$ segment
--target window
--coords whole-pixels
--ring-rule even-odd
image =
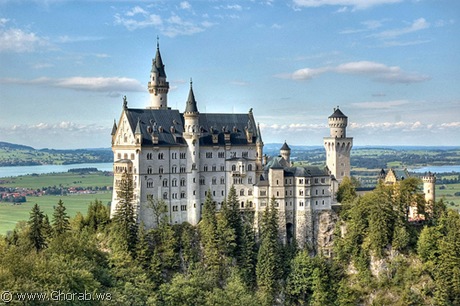
[[[225,166],[223,165],[220,166],[220,171],[225,171]]]
[[[153,181],[154,180],[149,179],[147,182],[147,188],[153,188],[153,184],[154,186]]]
[[[185,185],[186,187],[186,182],[185,178],[181,178],[180,182],[180,186],[184,187]]]
[[[232,171],[236,171],[236,165],[232,165]]]
[[[248,184],[253,184],[253,179],[250,175],[248,178]]]
[[[121,159],[121,153],[118,153],[117,156],[118,159]]]
[[[212,158],[212,152],[206,152],[206,158]]]
[[[178,211],[178,207],[179,206],[175,205],[173,207],[173,212],[177,212]]]
[[[162,153],[158,153],[158,158],[159,160],[163,160],[164,158],[164,154]]]
[[[185,205],[181,205],[181,211],[186,211],[187,210],[187,206]]]
[[[300,201],[299,204],[299,206],[303,207],[304,206],[304,202],[302,201]]]
[[[177,193],[173,193],[172,195],[172,199],[177,199],[178,198],[177,195],[178,197]]]
[[[186,171],[186,167],[183,165],[181,165],[180,168],[180,173],[185,173]]]
[[[322,192],[323,196],[325,194],[325,190],[323,188]]]
[[[181,192],[181,199],[187,198],[186,197],[186,193],[185,192]]]
[[[304,180],[303,179],[299,179],[299,184],[303,184],[304,182]]]
[[[208,170],[208,166],[206,165],[204,165],[204,170],[203,171],[207,172]]]
[[[323,183],[325,183],[325,178],[321,178],[321,183],[325,184]]]
[[[201,178],[200,179],[200,185],[205,185],[205,178],[203,177]]]
[[[241,188],[240,192],[240,196],[244,196],[245,193],[243,188],[242,190]]]
[[[315,190],[315,194],[318,195],[318,190]]]
[[[242,157],[246,157],[247,158],[249,154],[247,153],[249,152],[242,152]]]
[[[212,165],[212,171],[216,171],[216,165]]]
[[[180,153],[180,159],[186,159],[186,153],[184,152],[182,153]]]
[[[164,172],[163,166],[160,166],[159,169],[159,174],[163,174]]]
[[[168,180],[166,179],[164,179],[162,185],[164,187],[168,187]]]
[[[225,158],[225,152],[218,152],[218,158]]]
[[[303,190],[299,190],[299,196],[303,196],[304,195],[304,191]]]
[[[177,167],[178,166],[174,165],[172,167],[172,173],[177,173]]]
[[[260,190],[259,195],[262,196],[266,196],[266,191],[264,190]]]
[[[132,152],[130,156],[131,158],[129,159],[134,160],[134,158],[135,158],[133,153]]]
[[[248,164],[247,169],[247,171],[252,171],[253,167],[252,164]]]
[[[220,184],[225,184],[225,179],[226,178],[222,177],[220,179]]]
[[[173,179],[172,182],[172,187],[177,187],[177,179]]]
[[[241,208],[244,208],[244,201],[241,201]]]
[[[163,199],[166,200],[168,199],[168,194],[169,193],[165,192],[163,194]]]
[[[320,181],[319,180],[318,178],[315,178],[315,182],[316,184]]]
[[[149,166],[147,170],[147,174],[152,174],[153,172],[153,170],[151,166]]]
[[[216,185],[217,183],[217,179],[218,178],[214,177],[212,179],[212,185]]]
[[[252,196],[253,194],[253,193],[252,189],[249,189],[248,192],[248,196]],[[252,207],[251,205],[250,207]],[[251,203],[252,203],[252,202],[251,201]]]
[[[177,153],[172,153],[171,156],[172,159],[177,159]]]

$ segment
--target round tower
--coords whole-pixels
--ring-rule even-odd
[[[348,122],[348,117],[343,114],[338,107],[334,109],[334,113],[328,118],[328,122],[330,129],[330,137],[341,138],[346,138],[346,129]]]
[[[280,150],[280,154],[284,159],[287,163],[289,167],[291,166],[290,157],[291,153],[291,149],[290,148],[285,141],[283,145]]]
[[[433,173],[429,172],[427,174],[422,177],[424,194],[425,194],[425,199],[426,203],[434,203],[435,201],[435,191],[436,177]]]
[[[184,113],[184,138],[187,143],[188,148],[187,165],[188,178],[187,187],[188,200],[187,207],[188,216],[187,217],[189,224],[196,225],[200,221],[201,215],[201,200],[200,196],[201,192],[200,187],[200,160],[199,156],[200,148],[199,140],[200,136],[199,113],[192,86],[192,82],[190,80],[190,89]]]
[[[150,104],[149,108],[156,109],[168,109],[167,100],[167,95],[169,91],[169,82],[166,81],[166,75],[163,62],[161,56],[159,48],[159,44],[157,40],[157,47],[155,59],[152,60],[152,67],[150,75],[150,79],[148,85],[148,90],[150,94]]]
[[[345,176],[350,177],[350,154],[353,144],[353,137],[346,137],[346,129],[348,121],[348,117],[337,107],[334,111],[332,115],[328,117],[328,121],[330,129],[330,137],[324,137],[324,145],[326,152],[326,164],[329,170],[339,183],[340,183]]]

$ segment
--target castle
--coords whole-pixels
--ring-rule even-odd
[[[135,212],[139,222],[143,222],[146,227],[155,227],[156,223],[149,199],[163,199],[167,206],[168,220],[173,224],[185,222],[195,225],[200,221],[203,205],[209,191],[218,209],[227,196],[232,185],[236,189],[241,209],[254,212],[256,229],[258,218],[272,199],[276,200],[280,223],[280,237],[285,243],[294,237],[300,246],[313,243],[316,218],[319,212],[331,211],[338,185],[345,176],[350,176],[350,152],[354,139],[345,135],[348,119],[338,107],[328,119],[331,134],[323,139],[326,152],[326,168],[293,166],[290,159],[291,150],[286,142],[281,148],[279,157],[268,158],[263,152],[264,145],[260,128],[256,123],[252,109],[245,113],[233,114],[200,112],[191,81],[189,92],[183,112],[168,107],[169,84],[158,44],[156,54],[153,60],[148,89],[150,96],[150,105],[142,109],[129,108],[125,96],[120,121],[114,123],[112,131],[112,148],[114,155],[114,189],[111,210],[112,217],[118,207],[117,188],[125,171],[133,180]]]

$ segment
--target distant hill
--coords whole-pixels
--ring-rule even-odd
[[[5,166],[18,166],[41,165],[64,164],[92,163],[111,162],[113,161],[113,154],[110,148],[86,149],[65,150],[47,149],[42,149],[38,150],[33,147],[5,142],[0,142],[0,167]]]
[[[4,149],[19,150],[35,150],[33,147],[22,145],[5,142],[0,142],[0,149]]]

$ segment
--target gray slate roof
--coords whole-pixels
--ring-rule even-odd
[[[338,108],[336,108],[335,110],[334,108],[334,113],[330,116],[328,117],[331,118],[349,118],[345,115],[344,115],[342,111]]]
[[[133,109],[129,108],[125,110],[132,132],[136,130],[139,119],[139,128],[142,135],[142,145],[152,145],[151,133],[157,131],[159,138],[158,146],[164,146],[187,145],[182,135],[184,131],[184,115],[177,110],[167,109]],[[233,145],[247,145],[246,130],[249,120],[254,127],[255,124],[253,116],[248,114],[239,114],[199,113],[199,120],[201,136],[200,139],[200,145],[205,145],[213,146],[212,135],[217,133],[218,137],[218,145],[225,145],[225,133],[230,133],[230,143]],[[253,133],[252,141],[254,144],[258,134]]]

